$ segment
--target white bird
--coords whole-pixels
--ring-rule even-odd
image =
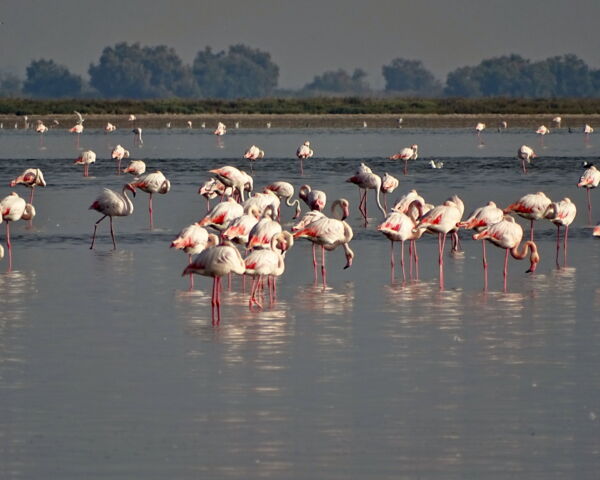
[[[12,245],[10,237],[10,222],[17,221],[21,219],[26,220],[31,220],[35,215],[35,208],[29,203],[28,203],[15,192],[10,192],[12,193],[0,200],[0,223],[4,220],[6,227],[6,242],[8,251],[9,261],[8,271],[12,271]]]
[[[170,182],[161,171],[155,171],[157,172],[148,173],[130,183],[130,187],[137,188],[149,194],[149,205],[150,229],[153,229],[154,225],[153,220],[153,211],[152,204],[153,194],[157,193],[161,194],[165,194],[169,192],[171,186]]]
[[[585,124],[584,128],[583,129],[583,133],[587,135],[592,134],[594,130],[589,124]]]
[[[443,168],[444,164],[442,161],[438,161],[430,160],[430,167],[434,169],[439,169]]]
[[[137,177],[143,175],[146,170],[146,165],[144,161],[140,160],[131,160],[128,166],[124,170],[123,168],[123,173],[129,173]]]
[[[536,134],[543,136],[550,133],[550,130],[544,125],[542,125],[538,127],[536,131]]]
[[[281,181],[277,181],[267,185],[264,189],[264,191],[270,191],[276,194],[280,199],[284,199],[287,206],[291,207],[294,206],[296,207],[295,214],[293,218],[295,219],[299,217],[301,213],[300,203],[299,199],[291,200],[294,195],[294,188],[289,182]],[[280,212],[278,212],[278,219],[280,216]]]
[[[137,127],[133,129],[132,132],[135,136],[134,137],[134,146],[137,142],[138,145],[143,145],[142,132],[142,128],[138,127]]]
[[[404,161],[404,175],[408,175],[408,160],[416,160],[418,157],[418,144],[414,144],[410,147],[406,147],[402,149],[399,153],[393,155],[388,159],[395,160],[399,160],[399,159]]]
[[[116,126],[113,124],[109,122],[108,121],[104,129],[106,134],[114,131],[116,130]]]
[[[552,121],[558,129],[559,128],[560,128],[562,120],[563,119],[559,116],[555,116],[552,120]]]
[[[304,160],[312,157],[314,153],[312,149],[310,147],[310,141],[306,140],[303,144],[299,146],[296,152],[296,156],[300,159],[300,166],[301,174],[303,174],[303,162]]]
[[[226,125],[221,122],[218,122],[216,130],[215,129],[214,134],[218,136],[222,136],[226,134]]]
[[[79,125],[82,125],[85,120],[82,116],[78,111],[74,111],[75,115],[76,115],[77,119],[76,123]]]
[[[111,158],[116,160],[117,162],[117,174],[121,174],[121,163],[122,159],[127,158],[129,157],[130,153],[129,151],[125,149],[119,144],[112,150],[111,154]]]
[[[208,248],[218,245],[219,241],[217,236],[209,233],[206,229],[195,223],[181,230],[177,236],[171,243],[170,247],[180,250],[188,254],[188,265],[193,262],[193,256],[198,254],[207,248]],[[194,287],[193,274],[190,272],[189,287],[191,291]]]
[[[84,167],[83,176],[88,178],[89,174],[89,165],[95,163],[96,159],[96,153],[91,150],[86,150],[81,153],[78,158],[75,159],[74,164],[83,165]]]
[[[522,145],[519,149],[517,153],[517,157],[521,160],[523,173],[527,173],[526,163],[530,164],[532,159],[537,157],[537,156],[532,148],[526,145]]]
[[[89,208],[97,211],[104,215],[95,223],[92,241],[90,249],[94,248],[97,227],[100,222],[108,216],[110,221],[110,227],[113,244],[113,248],[116,249],[116,244],[113,225],[113,216],[128,216],[132,214],[134,210],[133,204],[126,193],[127,190],[131,191],[135,197],[135,189],[128,184],[123,186],[122,193],[118,193],[112,190],[105,188],[101,194],[96,199]]]

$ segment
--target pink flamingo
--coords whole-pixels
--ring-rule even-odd
[[[139,146],[143,145],[142,132],[142,128],[138,127],[137,127],[132,130],[132,132],[134,135],[134,146],[137,144]]]
[[[106,188],[96,199],[89,208],[97,211],[104,215],[95,223],[92,241],[90,249],[94,248],[97,226],[103,220],[108,216],[110,221],[110,228],[113,246],[116,251],[116,244],[113,225],[113,216],[128,216],[132,214],[134,210],[133,204],[125,192],[130,190],[135,198],[135,189],[128,184],[124,184],[121,194]]]
[[[506,252],[503,272],[504,286],[504,291],[507,292],[507,280],[508,258],[509,253],[516,259],[520,260],[524,258],[531,249],[530,260],[530,267],[526,273],[533,273],[536,269],[536,267],[540,260],[536,244],[532,241],[526,241],[523,248],[520,253],[518,248],[523,236],[523,228],[515,222],[514,218],[510,216],[506,216],[502,221],[492,225],[481,232],[473,235],[473,239],[478,240],[482,240],[487,239],[493,244],[501,248],[504,248]]]
[[[419,195],[415,189],[412,189],[406,194],[401,197],[390,210],[402,213],[407,213],[411,205],[416,200],[425,208],[427,205],[426,211],[430,210],[434,206],[429,206],[425,201],[423,197]]]
[[[243,207],[230,197],[229,199],[214,206],[198,223],[201,226],[210,226],[219,231],[223,231],[226,230],[233,220],[243,215],[244,214]]]
[[[550,133],[550,131],[545,125],[540,125],[536,131],[536,134],[540,135],[540,142],[542,146],[544,145],[543,140],[544,136]]]
[[[89,176],[89,165],[95,163],[96,159],[96,153],[91,150],[87,150],[82,152],[80,156],[76,159],[75,158],[74,164],[80,165],[84,166],[83,174],[84,178]]]
[[[478,208],[473,212],[469,216],[465,221],[459,222],[458,226],[461,228],[470,229],[480,232],[492,225],[503,220],[504,216],[504,212],[491,200],[486,206]],[[487,262],[485,240],[482,240],[482,251],[484,275],[484,289],[487,290],[488,281],[487,272],[488,263]]]
[[[374,189],[375,191],[377,205],[385,218],[386,213],[380,201],[380,192],[382,184],[381,177],[373,173],[365,164],[361,164],[361,167],[355,175],[347,179],[346,182],[353,183],[359,187],[360,199],[359,205],[358,207],[360,212],[364,219],[365,225],[366,226],[368,222],[367,203],[367,193],[369,189]]]
[[[475,129],[476,132],[481,144],[483,144],[483,142],[481,138],[481,134],[484,129],[486,128],[486,124],[481,122],[480,122],[476,124]]]
[[[146,165],[144,161],[140,160],[132,160],[127,167],[123,169],[123,173],[129,173],[135,177],[138,177],[142,175],[146,172]]]
[[[40,134],[40,145],[44,145],[44,134],[48,131],[48,127],[40,120],[38,120],[36,126],[35,131]]]
[[[310,141],[306,140],[303,144],[299,146],[296,152],[296,156],[300,161],[300,165],[301,175],[303,175],[303,162],[304,160],[312,157],[314,153],[310,146]]]
[[[253,169],[253,165],[256,160],[264,158],[264,156],[265,152],[255,145],[253,145],[247,149],[243,156],[243,158],[250,160],[251,169],[252,167]]]
[[[392,155],[389,159],[393,160],[397,160],[399,159],[404,161],[404,175],[406,176],[408,173],[408,160],[416,160],[418,157],[418,144],[414,144],[410,147],[406,147],[402,149],[399,153]]]
[[[529,219],[531,224],[530,233],[530,241],[533,241],[534,229],[534,221],[543,218],[546,210],[552,201],[542,192],[538,192],[534,194],[528,194],[520,198],[517,202],[510,205],[504,209],[504,213],[514,212],[523,218]]]
[[[173,248],[184,251],[188,256],[188,264],[193,263],[193,256],[198,254],[207,248],[218,245],[219,241],[218,237],[213,234],[209,234],[207,230],[195,223],[181,230],[177,236],[171,243],[170,247]],[[193,274],[190,273],[189,280],[189,286],[190,292],[194,287]]]
[[[250,250],[260,248],[268,248],[273,237],[282,231],[281,225],[274,219],[275,215],[275,211],[272,207],[268,207],[263,213],[262,217],[253,227],[248,236],[247,250]]]
[[[294,238],[306,238],[311,241],[314,245],[319,245],[322,251],[321,262],[321,269],[323,288],[326,288],[326,279],[325,250],[331,251],[341,245],[344,249],[347,263],[344,268],[348,268],[352,265],[354,254],[349,245],[353,237],[353,233],[352,229],[343,219],[347,216],[349,202],[344,199],[338,199],[332,205],[332,213],[338,205],[342,209],[342,220],[327,217],[323,215],[302,228],[299,229],[293,234]],[[316,258],[315,251],[313,248],[313,263],[316,273]]]
[[[261,217],[261,213],[259,209],[256,205],[251,205],[247,210],[246,208],[244,214],[234,219],[224,231],[223,233],[223,237],[236,243],[244,245],[248,243],[250,233]]]
[[[296,199],[292,202],[291,200],[294,195],[294,188],[289,182],[281,181],[277,181],[267,185],[264,189],[264,191],[271,191],[277,195],[280,199],[284,199],[287,206],[291,207],[295,206],[296,208],[293,218],[294,219],[298,218],[301,214],[300,200]],[[278,210],[278,218],[280,218],[280,213]]]
[[[456,230],[457,225],[460,221],[462,214],[459,206],[453,200],[448,200],[443,204],[435,207],[426,213],[421,215],[414,230],[416,231],[424,229],[432,233],[438,233],[439,275],[440,289],[444,291],[444,270],[443,253],[447,234],[452,231]],[[422,208],[419,203],[418,208]]]
[[[258,296],[263,283],[263,278],[267,277],[269,289],[269,296],[271,305],[276,301],[276,279],[283,274],[285,269],[285,253],[294,245],[293,237],[290,232],[284,231],[274,235],[270,243],[270,248],[258,249],[252,250],[248,255],[244,261],[247,275],[253,275],[253,280],[249,302],[250,310],[254,304],[260,309],[263,308]]]
[[[277,213],[280,209],[280,204],[281,202],[278,196],[273,192],[269,190],[264,191],[266,192],[256,192],[241,204],[246,212],[252,206],[256,206],[258,209],[261,215],[264,213],[267,208],[271,208],[273,212]]]
[[[399,180],[395,177],[386,172],[382,179],[382,184],[380,189],[383,196],[384,208],[387,213],[388,209],[387,204],[387,194],[393,192],[397,188],[399,184]]]
[[[157,193],[162,194],[167,194],[170,190],[170,182],[161,171],[157,171],[152,173],[147,173],[130,184],[133,188],[137,188],[149,194],[149,205],[150,229],[154,228],[152,202],[153,194]]]
[[[568,198],[566,197],[559,202],[552,202],[548,207],[544,215],[544,218],[548,219],[557,226],[556,257],[556,264],[559,268],[560,233],[560,227],[563,226],[565,227],[563,246],[564,256],[564,265],[566,268],[567,260],[567,245],[569,226],[573,221],[576,215],[576,205]]]
[[[323,211],[325,207],[327,198],[326,193],[320,190],[313,190],[310,186],[305,184],[300,187],[298,195],[308,206],[312,210]]]
[[[220,245],[203,250],[183,271],[182,276],[190,274],[198,274],[213,278],[213,284],[211,304],[212,325],[220,324],[221,318],[221,280],[222,276],[234,273],[241,275],[245,273],[245,265],[240,253],[229,241],[224,241]],[[215,322],[215,309],[217,316]]]
[[[221,122],[218,122],[216,130],[214,131],[214,135],[221,136],[225,135],[226,133],[226,125]]]
[[[232,187],[234,194],[237,190],[239,198],[243,203],[244,199],[244,192],[248,190],[252,192],[253,186],[252,177],[246,173],[232,166],[225,166],[220,168],[211,170],[208,172],[215,174],[216,178],[222,183],[227,186]]]
[[[530,164],[532,159],[537,157],[537,156],[532,148],[526,145],[522,145],[519,149],[517,153],[517,157],[521,160],[522,169],[524,174],[528,173],[527,172],[526,163]]]
[[[591,226],[592,222],[592,205],[591,201],[590,190],[597,187],[600,183],[600,171],[593,165],[588,167],[580,178],[580,180],[577,186],[581,188],[586,188],[587,192],[587,201],[588,217],[588,221]]]
[[[109,122],[108,121],[106,125],[104,128],[105,134],[108,133],[112,132],[116,130],[116,126],[113,124]]]
[[[35,209],[32,204],[28,203],[15,192],[10,192],[12,193],[0,200],[0,223],[4,220],[6,227],[6,241],[9,259],[8,272],[12,271],[12,245],[10,237],[10,222],[17,221],[21,219],[26,220],[31,220],[35,215]]]
[[[228,187],[218,180],[213,178],[204,183],[199,189],[198,194],[202,195],[206,199],[207,203],[207,213],[210,209],[210,200],[215,198],[218,196],[222,198],[232,196],[233,190],[231,187]]]
[[[600,237],[600,223],[593,228],[593,236]]]
[[[41,187],[45,187],[46,185],[43,174],[41,170],[36,168],[28,168],[20,175],[11,181],[9,185],[10,187],[14,187],[18,184],[22,184],[31,189],[28,203],[33,204],[34,190],[36,186]]]
[[[128,150],[124,149],[121,145],[117,145],[112,151],[111,154],[111,158],[116,160],[117,162],[117,174],[120,175],[121,173],[121,163],[122,159],[127,158],[129,157],[130,153]]]
[[[77,135],[76,147],[79,148],[80,144],[80,134],[83,132],[84,128],[82,124],[78,124],[69,129],[70,134],[71,133],[76,133]]]

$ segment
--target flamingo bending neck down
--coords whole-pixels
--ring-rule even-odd
[[[386,212],[381,203],[380,198],[380,194],[382,183],[381,177],[373,173],[365,164],[361,164],[361,167],[355,175],[347,179],[346,182],[353,183],[359,187],[360,200],[358,208],[364,219],[365,227],[368,223],[367,200],[367,194],[369,189],[374,189],[375,191],[376,202],[385,219]]]
[[[14,187],[18,184],[22,184],[31,189],[28,203],[33,204],[34,190],[36,186],[45,187],[46,183],[43,174],[41,170],[37,168],[28,168],[20,175],[11,181],[9,185],[10,187]]]
[[[548,219],[557,226],[556,253],[556,264],[557,268],[560,268],[559,260],[560,240],[560,227],[564,225],[565,229],[563,243],[564,264],[565,268],[567,264],[567,246],[569,227],[576,215],[576,205],[567,197],[559,202],[552,202],[548,207],[544,215],[544,218]]]
[[[0,200],[0,223],[4,220],[6,227],[6,241],[9,259],[8,272],[12,271],[12,246],[10,234],[10,222],[17,221],[21,219],[26,220],[31,220],[36,214],[35,209],[32,204],[28,203],[15,192],[10,192],[12,193]]]

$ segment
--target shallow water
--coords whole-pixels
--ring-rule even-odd
[[[232,131],[223,138],[187,130],[152,130],[145,132],[143,148],[133,147],[131,135],[85,131],[79,145],[99,154],[88,180],[72,162],[78,154],[74,136],[53,130],[41,141],[32,131],[0,131],[0,197],[11,192],[7,182],[29,166],[42,168],[49,186],[36,192],[37,215],[29,229],[24,221],[13,225],[14,272],[0,274],[0,478],[322,478],[326,479],[449,478],[595,479],[600,466],[600,314],[600,244],[591,235],[585,208],[585,192],[576,187],[583,161],[596,159],[600,146],[595,137],[556,132],[541,140],[527,129],[484,133],[482,146],[469,129],[292,130],[274,129]],[[313,286],[309,242],[299,241],[289,253],[277,304],[260,312],[250,312],[238,278],[224,295],[223,320],[217,328],[210,324],[210,280],[199,276],[193,293],[180,275],[188,260],[182,253],[169,250],[169,242],[181,228],[204,216],[205,202],[196,192],[212,167],[228,164],[247,167],[241,153],[254,142],[266,151],[266,158],[255,165],[255,187],[280,179],[325,190],[330,200],[343,195],[352,201],[354,265],[346,271],[341,250],[328,255],[328,289]],[[569,195],[580,211],[570,231],[568,267],[557,269],[554,262],[555,227],[539,222],[535,234],[543,258],[534,277],[526,274],[525,262],[509,261],[509,293],[502,293],[502,250],[489,247],[489,292],[482,292],[481,245],[461,231],[464,255],[445,258],[445,292],[438,289],[437,239],[427,236],[419,240],[420,281],[390,283],[389,242],[374,229],[381,218],[368,194],[372,222],[364,229],[356,208],[357,188],[345,182],[362,160],[378,172],[389,171],[402,181],[390,202],[413,187],[435,204],[458,192],[469,211],[492,199],[504,207],[526,193],[543,190],[556,201]],[[152,168],[159,168],[173,182],[170,194],[155,197],[155,231],[148,230],[147,195],[138,193],[133,216],[115,220],[118,249],[113,252],[107,224],[100,224],[96,251],[88,250],[94,223],[100,215],[87,209],[103,186],[119,189],[127,178],[115,175],[109,150],[119,142]],[[411,143],[419,143],[421,159],[409,164],[409,176],[402,176],[402,166],[386,157]],[[539,153],[528,175],[521,175],[514,152],[525,142]],[[301,178],[293,152],[307,138],[316,151]],[[429,159],[443,160],[443,170],[429,169]],[[288,226],[293,212],[287,209],[283,219]]]

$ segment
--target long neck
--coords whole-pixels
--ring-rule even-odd
[[[510,252],[513,258],[520,260],[525,258],[531,249],[531,257],[537,254],[538,249],[535,243],[531,241],[526,241],[523,246],[520,253],[518,249],[519,245],[517,245],[510,250]]]
[[[127,191],[128,191],[127,187],[125,186],[122,191],[122,196],[125,202],[127,211],[129,214],[133,212],[134,207],[132,202],[127,195]]]
[[[381,182],[381,178],[378,176],[376,176],[377,188],[375,189],[376,193],[376,202],[378,206],[378,207],[382,213],[384,218],[386,217],[386,213],[381,203],[380,198]]]

